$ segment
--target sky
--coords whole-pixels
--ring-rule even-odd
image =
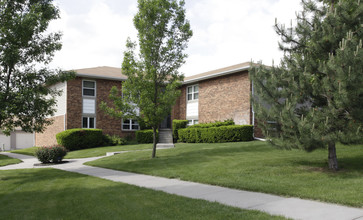
[[[261,61],[268,66],[273,63],[278,64],[283,54],[278,48],[279,38],[274,30],[275,18],[280,23],[288,25],[295,22],[296,12],[301,11],[300,0],[185,0],[186,16],[190,22],[193,35],[188,44],[186,63],[181,67],[180,71],[188,76],[253,60],[255,62]],[[63,33],[62,41],[63,45],[62,50],[56,53],[50,67],[68,70],[104,66],[121,67],[127,37],[130,37],[133,41],[137,41],[137,32],[133,24],[133,18],[137,11],[137,0],[55,0],[55,4],[59,7],[61,18],[50,23],[49,31],[59,31]]]

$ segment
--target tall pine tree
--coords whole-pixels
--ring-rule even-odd
[[[262,129],[267,139],[274,145],[290,149],[295,148],[311,151],[320,148],[328,148],[329,169],[338,170],[338,164],[335,145],[338,141],[347,145],[363,141],[363,52],[362,48],[363,24],[363,6],[359,0],[305,0],[302,1],[303,9],[297,16],[297,26],[287,28],[283,25],[276,23],[275,28],[277,34],[281,36],[280,49],[284,51],[284,55],[279,65],[270,67],[258,66],[251,68],[250,75],[253,82],[255,94],[253,101],[254,108]]]

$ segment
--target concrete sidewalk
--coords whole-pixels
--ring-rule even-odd
[[[103,157],[94,157],[96,158],[73,159],[67,159],[68,163],[51,166],[46,166],[63,170],[97,177],[117,182],[121,182],[129,184],[161,191],[186,197],[206,200],[244,209],[257,210],[269,213],[275,215],[281,215],[289,218],[298,219],[320,220],[324,219],[335,220],[363,220],[363,209],[344,206],[294,198],[289,198],[261,193],[238,190],[204,184],[152,176],[113,170],[83,165],[84,162],[90,161]],[[0,170],[12,169],[35,168],[41,168],[37,166],[34,168],[34,162],[39,163],[35,158],[17,154],[5,153],[5,155],[23,160],[25,162],[15,165],[11,165],[4,167],[0,167]]]

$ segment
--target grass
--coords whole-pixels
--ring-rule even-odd
[[[21,160],[8,157],[9,156],[1,155],[0,153],[0,166],[5,166],[7,165],[16,164],[21,162]]]
[[[166,177],[210,184],[245,190],[263,192],[280,195],[297,197],[347,205],[358,207],[363,207],[363,145],[347,146],[337,145],[337,153],[339,165],[341,170],[337,172],[332,172],[327,169],[327,150],[319,150],[309,153],[297,150],[290,151],[276,149],[264,142],[255,141],[251,142],[208,144],[177,144],[175,148],[157,152],[157,159],[150,159],[150,152],[132,152],[113,156],[86,163],[90,165],[113,169]]]
[[[239,209],[201,200],[196,200],[138,187],[74,173],[48,168],[42,169],[31,169],[4,171],[0,171],[0,178],[1,182],[0,193],[0,219],[106,219],[188,219],[285,219],[281,217],[272,216],[262,212]]]
[[[93,157],[102,156],[106,155],[107,152],[126,151],[139,150],[152,149],[152,144],[141,144],[137,145],[127,145],[113,146],[109,146],[94,148],[80,150],[68,152],[64,159],[67,159],[82,158]],[[30,148],[15,150],[9,152],[23,154],[33,156],[37,147],[33,147],[31,148]]]

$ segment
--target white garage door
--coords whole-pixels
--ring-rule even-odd
[[[0,133],[0,150],[3,150],[4,147],[4,150],[10,150],[10,146],[11,140],[10,136],[5,136],[5,135]]]
[[[32,133],[28,133],[21,131],[14,131],[16,132],[12,132],[10,136],[5,136],[4,134],[0,134],[0,149],[2,150],[3,146],[5,150],[7,150],[22,149],[32,147],[34,146],[34,134]]]

